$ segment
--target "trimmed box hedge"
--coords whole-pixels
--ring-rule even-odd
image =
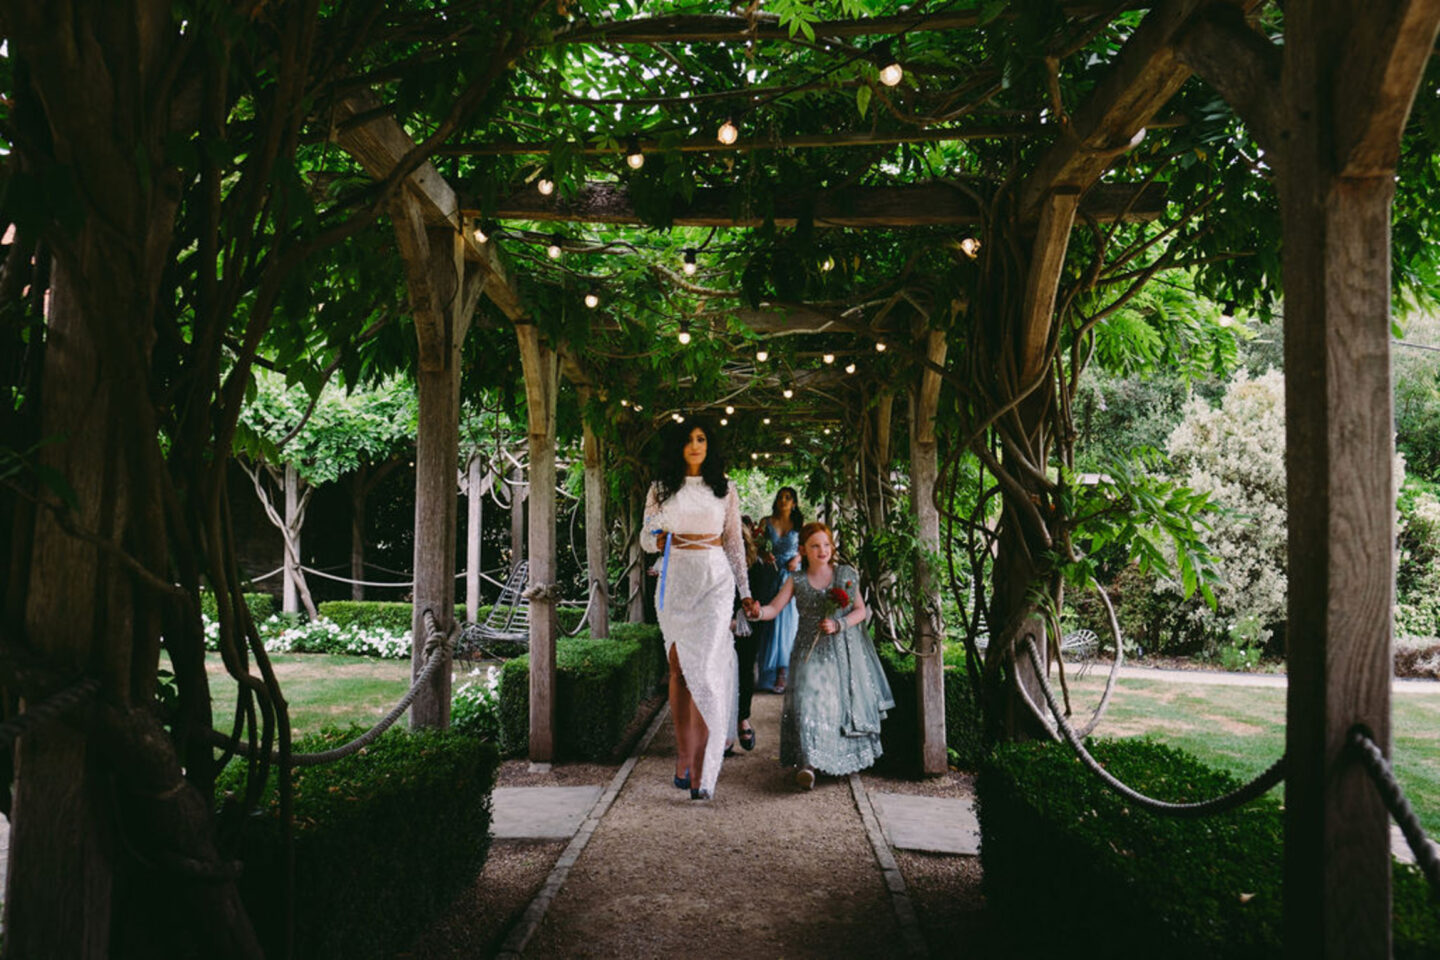
[[[295,770],[295,956],[310,958],[386,958],[409,946],[426,926],[474,883],[490,847],[491,796],[499,759],[495,745],[454,731],[389,731],[359,754],[325,765]],[[284,881],[276,776],[273,772],[256,814],[241,810],[236,798],[243,793],[244,764],[235,760],[216,782],[223,829],[242,830],[240,892],[268,956],[283,956]],[[327,731],[295,742],[295,753],[330,749],[358,734],[359,730]]]
[[[974,769],[985,754],[981,710],[965,665],[966,651],[959,642],[947,642],[944,649],[945,670],[944,674],[946,741],[956,763],[963,768]],[[917,765],[920,751],[919,738],[918,700],[915,680],[916,658],[902,654],[887,643],[879,646],[880,657],[897,704],[882,723],[882,743],[887,763],[905,767]]]
[[[413,605],[407,602],[381,601],[327,601],[317,605],[317,614],[344,627],[372,629],[379,627],[397,633],[412,629]],[[584,617],[584,609],[579,607],[559,607],[558,612],[559,627],[566,632],[575,630]],[[483,605],[478,610],[475,622],[483,622],[493,609],[492,605]],[[465,604],[456,604],[455,611],[456,620],[467,622]]]
[[[1006,956],[1135,957],[1253,960],[1282,956],[1282,811],[1271,795],[1223,815],[1192,820],[1152,814],[1131,805],[1086,770],[1066,744],[1032,743],[999,745],[981,767],[977,785],[984,892]],[[1212,769],[1182,751],[1144,740],[1090,741],[1090,750],[1111,773],[1145,794],[1173,802],[1195,802],[1227,793],[1240,784],[1233,776]],[[1428,891],[1418,869],[1396,863],[1394,873],[1394,958],[1409,960],[1440,957],[1440,911],[1427,901]]]
[[[242,594],[252,619],[256,623],[262,623],[276,612],[274,597],[267,593],[245,593]],[[215,596],[211,590],[202,590],[200,594],[200,606],[203,615],[211,621],[218,620],[218,609]]]
[[[638,639],[562,639],[556,645],[556,754],[558,758],[604,762],[614,759],[642,701],[651,696],[666,676],[662,673],[663,655],[656,657],[655,648],[659,645],[658,628],[651,628],[652,634],[643,630],[621,631]],[[509,755],[524,753],[529,739],[529,654],[510,659],[502,668],[498,700],[502,749]]]

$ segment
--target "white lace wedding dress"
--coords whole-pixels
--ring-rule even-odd
[[[725,498],[717,497],[701,477],[686,477],[682,487],[662,504],[658,502],[657,487],[652,484],[647,497],[643,541],[648,552],[657,552],[655,530],[701,536],[721,536],[722,546],[689,550],[671,546],[667,570],[663,564],[664,596],[657,591],[657,613],[667,652],[674,646],[687,685],[708,729],[701,780],[693,786],[713,793],[721,765],[725,742],[738,721],[738,665],[729,625],[737,596],[750,597],[736,489],[730,482]]]

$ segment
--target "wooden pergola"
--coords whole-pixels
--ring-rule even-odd
[[[1224,95],[1274,160],[1284,215],[1290,530],[1288,778],[1286,794],[1286,946],[1291,957],[1383,957],[1389,952],[1389,856],[1387,814],[1374,789],[1343,749],[1347,731],[1360,724],[1389,747],[1392,450],[1388,361],[1389,215],[1401,132],[1440,23],[1440,0],[1287,5],[1284,47],[1257,33],[1246,19],[1258,3],[1170,0],[1153,7],[1086,104],[1073,115],[1020,188],[1021,211],[1033,247],[1017,337],[1031,377],[1055,322],[1055,293],[1076,217],[1156,216],[1164,200],[1155,190],[1099,182],[1102,173],[1139,140],[1185,81],[1196,72]],[[412,174],[394,220],[407,260],[421,348],[421,431],[417,470],[417,543],[447,543],[455,515],[454,427],[458,403],[458,347],[476,297],[486,295],[516,323],[529,402],[532,496],[529,553],[534,583],[553,583],[554,406],[562,353],[541,340],[493,251],[468,237],[472,217],[428,163]],[[815,224],[854,227],[973,223],[979,214],[972,199],[939,185],[850,191],[815,204]],[[936,442],[932,426],[947,343],[943,332],[920,331],[912,349],[926,361],[909,390],[912,474],[921,538],[938,547],[938,518],[928,494],[935,484]],[[499,217],[626,224],[638,220],[621,187],[593,183],[568,202],[522,193],[499,202]],[[554,752],[554,619],[543,615],[531,619],[531,759],[546,763]],[[340,134],[340,141],[376,176],[385,174],[412,146],[393,120],[374,115]],[[945,769],[943,686],[939,658],[922,658],[918,676],[926,771]],[[661,37],[736,39],[736,18],[712,17],[705,23],[634,23],[577,33],[570,40]],[[416,549],[416,609],[451,610],[453,549]],[[760,220],[732,214],[728,196],[704,190],[674,215],[676,224],[745,226]],[[759,331],[833,327],[836,318],[802,310],[746,314]],[[599,440],[586,432],[587,519],[600,516]],[[448,673],[442,670],[414,722],[445,722]],[[439,275],[451,276],[464,261],[465,298],[443,304],[431,295]],[[941,628],[917,603],[917,650],[937,650]],[[1002,579],[1019,553],[1001,534]],[[597,537],[586,550],[592,565],[604,567]],[[797,213],[775,210],[776,225],[794,223]],[[450,152],[527,148],[462,145]],[[965,27],[935,19],[925,29]],[[595,632],[606,630],[602,603]],[[1022,135],[1010,129],[976,135]],[[374,107],[358,100],[357,116]]]

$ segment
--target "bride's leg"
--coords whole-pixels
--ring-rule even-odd
[[[676,739],[676,778],[684,778],[692,762],[693,740],[691,733],[691,718],[694,706],[679,663],[677,649],[672,644],[669,654],[669,698]],[[699,782],[693,778],[692,783]],[[698,770],[694,775],[698,778]]]
[[[698,707],[692,698],[687,697],[691,713],[688,725],[691,739],[692,775],[692,786],[698,787],[703,776],[704,760],[709,734],[708,727]]]

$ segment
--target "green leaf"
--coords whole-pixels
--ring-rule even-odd
[[[857,87],[856,92],[856,104],[859,116],[863,119],[866,116],[873,92],[871,87],[868,84]]]

